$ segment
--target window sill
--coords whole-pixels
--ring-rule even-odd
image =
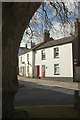
[[[54,57],[56,59],[60,57]]]
[[[61,74],[56,74],[56,73],[53,75],[59,75]]]
[[[43,60],[47,60],[45,59],[40,59]]]

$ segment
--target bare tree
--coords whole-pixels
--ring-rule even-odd
[[[33,39],[35,35],[35,39],[37,39],[39,43],[40,41],[41,43],[44,29],[48,29],[50,31],[52,28],[54,33],[54,31],[59,32],[60,32],[63,27],[64,27],[63,33],[64,35],[68,34],[67,31],[68,33],[67,29],[65,29],[68,24],[70,24],[69,26],[71,26],[73,30],[74,25],[73,27],[73,24],[71,24],[71,19],[73,17],[75,17],[74,12],[69,10],[68,8],[68,4],[65,4],[65,2],[47,2],[42,3],[40,7],[36,12],[31,20],[24,33],[25,37],[24,38],[26,37],[29,38],[27,42],[25,38],[25,43],[28,42],[30,42],[30,39]],[[54,24],[55,19],[59,24],[60,22],[60,30],[58,29],[57,31],[56,28],[54,26],[55,22]],[[22,42],[24,42],[24,39],[22,39]],[[64,32],[65,30],[66,32],[66,33]],[[73,33],[74,32],[70,33],[73,34]]]
[[[77,16],[77,18],[79,17],[78,14],[79,7],[78,3],[74,2],[73,3],[69,2],[68,3],[64,2],[60,2],[56,1],[57,2],[51,2],[45,3],[47,2],[42,3],[39,9],[37,10],[29,24],[24,34],[29,36],[29,38],[28,42],[30,42],[30,38],[31,39],[35,38],[33,37],[36,36],[36,39],[39,40],[40,43],[42,40],[43,33],[44,29],[48,29],[50,31],[52,28],[52,35],[54,32],[59,33],[61,30],[63,35],[64,33],[65,38],[67,34],[68,35],[74,35],[74,23],[71,22],[74,21]],[[76,91],[78,92],[74,91],[74,105],[76,109],[76,106],[79,106],[79,95],[78,91]],[[54,22],[55,18],[59,24],[60,28],[59,26],[60,30],[55,28],[54,26]]]
[[[40,32],[41,33],[44,27],[45,26],[48,28],[50,28],[53,21],[54,20],[52,19],[56,17],[55,13],[54,16],[55,17],[51,18],[52,22],[50,20],[50,24],[49,21],[50,17],[47,16],[49,15],[47,12],[47,7],[49,7],[49,9],[53,9],[54,7],[55,11],[52,13],[54,13],[56,12],[59,17],[57,16],[58,17],[61,22],[62,19],[63,23],[67,22],[67,16],[68,18],[67,12],[68,12],[66,8],[64,3],[52,3],[54,2],[49,3],[51,7],[48,5],[42,3],[42,7],[43,13],[41,11],[37,11],[37,13],[34,12],[38,9],[41,3],[33,3],[35,2],[28,3],[30,2],[25,3],[19,2],[21,3],[14,3],[16,2],[9,3],[5,2],[7,3],[2,3],[2,14],[3,12],[2,21],[3,19],[2,26],[2,48],[2,68],[3,66],[2,73],[2,77],[3,81],[2,86],[3,94],[2,99],[3,97],[2,106],[3,118],[12,117],[14,116],[14,101],[15,95],[19,87],[17,77],[17,69],[16,71],[17,63],[17,56],[20,43],[22,36],[22,35],[24,31],[28,25],[28,23],[31,28],[31,34],[33,30],[33,34],[31,35],[35,34],[39,36]],[[39,25],[41,24],[41,26],[39,26],[39,27],[43,28],[40,31],[35,33],[35,31],[37,31],[37,29],[36,29],[35,30],[33,26],[34,24],[31,24],[30,20],[32,17],[34,13],[36,14],[40,14],[38,16],[40,15],[43,21],[40,20],[39,23],[40,21]],[[38,29],[38,22],[37,21],[35,17],[33,23],[37,23],[34,25],[36,25]],[[63,19],[60,17],[63,17],[61,13],[63,13],[65,17]],[[43,24],[44,20],[45,21],[46,25]],[[58,11],[59,9],[60,13]],[[40,19],[39,17],[38,21]]]

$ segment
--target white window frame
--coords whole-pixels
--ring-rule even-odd
[[[60,75],[60,68],[59,64],[54,64],[54,75]],[[56,71],[56,69],[57,69],[57,70]]]
[[[29,73],[29,66],[27,66],[27,73]]]
[[[27,54],[27,61],[29,61],[29,54]]]
[[[20,58],[20,62],[22,63],[22,55]]]
[[[20,73],[22,73],[22,67],[20,67]]]
[[[41,58],[42,60],[46,60],[46,53],[45,50],[42,50],[41,53]],[[44,55],[45,57],[43,57]]]
[[[54,48],[54,58],[59,58],[59,47],[55,47],[57,48]]]

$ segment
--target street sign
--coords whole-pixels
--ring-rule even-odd
[[[75,58],[74,62],[74,66],[77,66],[77,62]]]

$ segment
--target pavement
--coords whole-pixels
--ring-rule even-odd
[[[38,85],[39,88],[42,87],[42,86],[47,88],[48,89],[52,89],[53,87],[57,87],[64,88],[72,90],[80,90],[80,82],[68,82],[64,81],[66,82],[56,81],[50,80],[40,79],[36,78],[38,79],[30,78],[28,78],[20,76],[18,76],[18,79],[20,84],[24,84],[25,81],[25,86],[28,86],[29,85],[29,86],[33,83],[35,83],[33,87],[37,87]],[[29,84],[28,83],[29,81]]]

